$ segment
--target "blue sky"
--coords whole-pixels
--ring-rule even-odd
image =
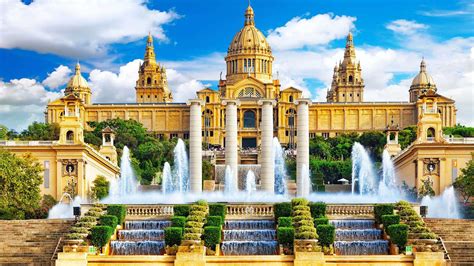
[[[120,1],[103,0],[91,5],[79,0],[59,2],[46,0],[28,1],[8,0],[0,4],[0,16],[5,18],[0,26],[0,123],[20,130],[34,120],[42,121],[42,112],[47,101],[59,96],[78,59],[81,63],[82,69],[92,88],[94,102],[133,101],[133,87],[138,59],[143,58],[145,37],[149,30],[154,35],[157,59],[167,67],[170,85],[176,99],[181,101],[192,96],[197,89],[214,85],[224,67],[224,56],[231,38],[243,26],[243,13],[248,4],[246,0],[156,1],[124,0]],[[273,1],[253,0],[251,4],[255,11],[256,26],[267,36],[275,57],[275,66],[283,85],[300,87],[314,100],[322,100],[331,77],[332,66],[341,58],[346,35],[351,30],[354,34],[357,55],[361,62],[366,85],[366,99],[371,101],[408,100],[408,90],[411,80],[416,73],[422,56],[426,59],[429,71],[437,83],[439,92],[458,101],[458,122],[473,125],[474,53],[473,43],[474,5],[468,1],[321,1],[299,0],[289,1],[277,0]]]

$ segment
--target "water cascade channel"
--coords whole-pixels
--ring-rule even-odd
[[[382,240],[382,233],[381,229],[375,229],[373,220],[331,220],[330,223],[336,227],[336,240],[334,243],[335,253],[338,255],[388,255],[388,240]]]
[[[276,235],[275,224],[273,220],[227,220],[225,223],[223,233],[223,240],[221,248],[223,255],[276,255],[277,253],[278,242],[276,240]]]

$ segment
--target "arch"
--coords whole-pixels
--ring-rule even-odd
[[[207,96],[206,96],[205,100],[206,98],[206,103],[209,103],[210,102],[210,98],[211,97]]]
[[[263,96],[261,92],[259,90],[252,87],[246,87],[238,91],[237,97],[240,98],[260,98]]]
[[[435,134],[435,129],[431,127],[427,129],[427,137],[430,138],[435,138],[436,132]]]
[[[289,97],[289,102],[293,102],[293,96],[291,94]]]
[[[251,110],[246,110],[248,111],[245,111],[243,116],[244,118],[244,128],[255,128],[256,126],[256,116],[255,112]]]
[[[349,75],[349,82],[352,83],[353,81],[353,76],[351,75]]]
[[[151,77],[148,77],[147,80],[147,85],[151,85]]]
[[[73,142],[74,140],[74,132],[71,130],[70,130],[66,132],[66,141],[69,142]]]

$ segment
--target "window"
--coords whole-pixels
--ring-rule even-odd
[[[177,138],[178,136],[178,134],[177,133],[173,133],[171,134],[170,135],[170,139]]]
[[[353,82],[353,78],[350,74],[349,78],[349,82],[352,83]]]
[[[206,103],[209,103],[210,101],[210,97],[208,96],[206,96]]]
[[[309,133],[309,136],[311,139],[316,137],[316,133]]]
[[[66,140],[68,143],[72,143],[74,140],[74,132],[72,131],[67,131],[66,136]]]
[[[289,102],[293,102],[293,96],[290,95],[289,98]]]
[[[184,133],[183,135],[183,139],[189,139],[189,133]]]
[[[244,72],[247,72],[247,59],[244,59]]]
[[[322,136],[324,139],[328,139],[329,137],[329,132],[324,132],[323,131]]]
[[[352,97],[352,93],[351,92],[350,97]]]
[[[44,170],[43,174],[44,178],[44,188],[49,188],[50,178],[50,162],[48,161],[44,161]]]
[[[255,128],[256,122],[255,112],[250,110],[244,112],[244,128]]]
[[[239,91],[238,96],[240,98],[258,98],[262,97],[261,93],[257,90],[253,88],[249,87],[246,88]]]
[[[147,79],[147,85],[151,85],[151,79],[149,76]]]
[[[427,133],[427,137],[430,138],[434,138],[435,136],[435,129],[433,128],[428,128]]]

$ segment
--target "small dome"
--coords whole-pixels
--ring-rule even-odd
[[[411,85],[414,86],[424,86],[426,85],[435,86],[435,83],[433,79],[426,71],[426,65],[424,59],[421,62],[420,67],[420,71],[416,77],[413,80]]]
[[[89,86],[86,80],[81,74],[80,68],[80,64],[78,63],[77,62],[75,69],[75,75],[71,78],[67,84],[66,88],[72,89],[81,88],[89,88]]]

